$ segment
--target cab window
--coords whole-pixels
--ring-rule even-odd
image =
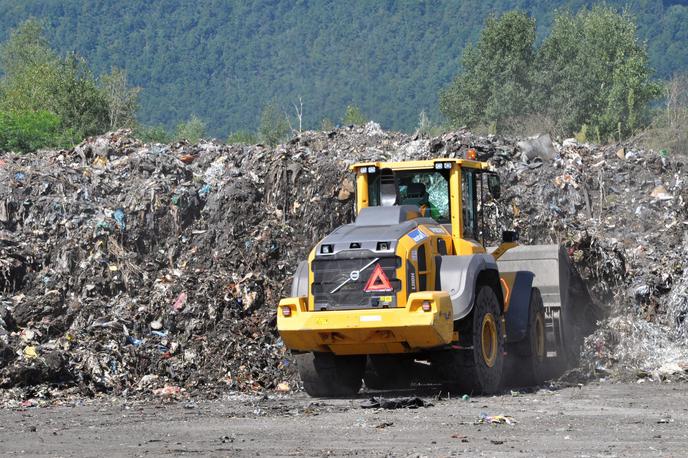
[[[400,171],[395,173],[395,178],[397,189],[397,198],[396,205],[417,205],[426,217],[430,217],[441,223],[450,223],[449,188],[449,171],[425,170],[423,171]],[[380,174],[369,175],[369,206],[380,206]]]

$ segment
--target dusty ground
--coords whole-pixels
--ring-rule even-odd
[[[500,396],[437,400],[426,396],[435,406],[413,410],[373,410],[359,408],[365,396],[356,399],[314,400],[301,393],[266,399],[244,396],[208,401],[152,402],[92,401],[75,405],[0,411],[0,454],[7,456],[21,455],[80,456],[145,456],[194,454],[216,456],[334,456],[349,455],[376,456],[443,456],[458,455],[513,456],[685,456],[688,443],[688,383],[595,384],[580,387],[516,395],[508,393]],[[494,425],[475,424],[482,412],[491,415],[504,414],[512,417],[519,423]]]

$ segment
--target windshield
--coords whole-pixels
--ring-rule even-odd
[[[441,223],[450,223],[449,190],[449,176],[448,171],[426,170],[424,171],[400,171],[395,173],[395,178],[397,189],[397,198],[396,205],[417,205],[425,217],[430,217]],[[380,206],[380,174],[371,175],[369,177],[369,206]]]

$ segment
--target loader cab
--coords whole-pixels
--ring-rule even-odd
[[[370,201],[368,206],[414,205],[419,207],[422,216],[431,218],[442,224],[450,224],[449,187],[449,181],[450,177],[449,170],[421,170],[395,171],[389,168],[384,168],[378,173],[369,174],[367,189]]]
[[[351,167],[356,173],[357,212],[366,207],[414,205],[419,207],[421,217],[431,218],[451,232],[454,248],[454,254],[484,253],[484,225],[480,217],[481,203],[486,196],[489,189],[493,196],[498,193],[498,177],[490,172],[486,163],[468,159],[437,159],[422,161],[360,163]]]

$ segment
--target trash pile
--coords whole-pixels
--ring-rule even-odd
[[[645,377],[657,380],[688,376],[688,334],[684,319],[688,310],[686,231],[688,227],[688,190],[685,180],[685,158],[640,149],[631,143],[605,146],[581,145],[571,139],[553,145],[557,152],[548,159],[544,154],[518,162],[510,158],[497,162],[507,194],[499,205],[510,203],[511,209],[500,209],[518,230],[524,243],[563,243],[599,308],[595,317],[599,322],[598,329],[587,339],[582,351],[581,368],[587,376],[608,377],[625,380]]]
[[[490,161],[502,175],[502,198],[485,206],[486,224],[500,229],[484,235],[488,243],[496,241],[502,229],[517,229],[525,243],[564,243],[596,302],[609,317],[588,341],[583,360],[594,371],[617,372],[652,371],[665,364],[685,365],[686,278],[685,273],[686,190],[683,161],[625,145],[597,147],[566,140],[560,145],[544,137],[536,141],[477,136],[462,130],[434,138],[382,131],[376,123],[324,132],[306,132],[275,148],[203,142],[196,144],[143,144],[124,130],[89,139],[71,150],[47,151],[24,155],[0,153],[0,379],[1,397],[49,396],[61,390],[88,397],[102,392],[120,395],[191,392],[289,390],[298,387],[293,364],[275,329],[275,305],[289,290],[291,274],[313,245],[336,226],[352,221],[354,206],[354,180],[347,167],[356,161],[460,157],[474,147],[480,159]],[[673,349],[656,355],[654,344]]]

